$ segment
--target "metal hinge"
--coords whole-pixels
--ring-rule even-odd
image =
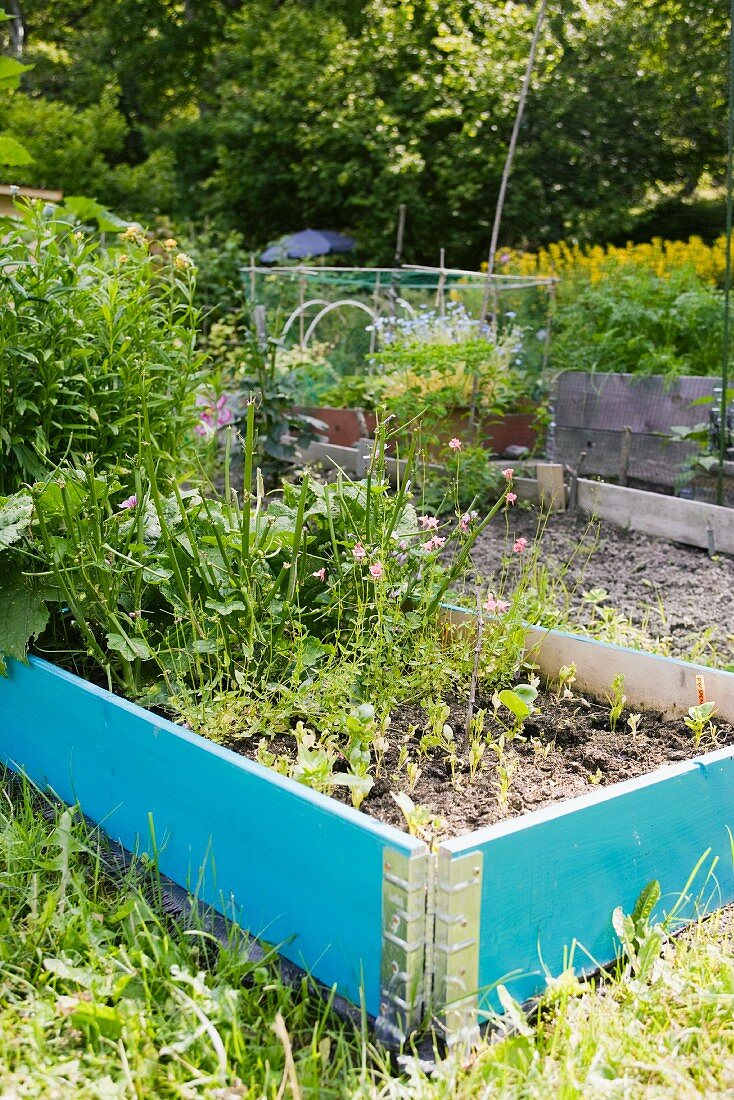
[[[380,1012],[376,1025],[376,1037],[382,1042],[392,1046],[400,1046],[420,1024],[425,1011],[425,966],[427,939],[426,920],[426,904],[430,871],[430,856],[428,848],[409,854],[386,848],[383,855],[381,995]]]
[[[441,847],[435,858],[434,885],[433,889],[432,980],[431,1003],[434,1015],[441,1021],[449,1047],[470,1047],[479,1038],[478,1015],[479,942],[483,856],[479,851],[452,859],[450,852]]]

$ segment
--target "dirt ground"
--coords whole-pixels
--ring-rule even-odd
[[[592,619],[592,609],[582,594],[599,587],[609,594],[603,605],[625,617],[632,627],[659,641],[670,654],[722,667],[734,661],[734,559],[720,554],[710,559],[706,551],[625,530],[609,524],[592,524],[587,516],[551,513],[540,536],[537,510],[523,508],[508,514],[509,527],[501,520],[485,529],[471,556],[476,572],[485,577],[498,574],[515,537],[522,535],[529,540],[528,553],[540,537],[539,560],[561,579],[569,595],[572,620],[586,624]],[[621,644],[630,644],[635,638],[625,639],[623,626],[619,626]]]

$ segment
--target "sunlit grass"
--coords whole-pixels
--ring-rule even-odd
[[[538,1012],[529,1019],[518,1012],[503,1034],[497,1031],[468,1056],[465,1052],[438,1063],[432,1071],[410,1057],[400,1073],[372,1047],[365,1033],[343,1021],[303,983],[295,990],[284,985],[274,960],[250,961],[238,939],[220,950],[206,930],[174,924],[141,890],[139,878],[111,876],[101,855],[101,838],[61,807],[42,815],[30,789],[18,796],[2,792],[0,815],[0,1097],[215,1097],[219,1098],[356,1097],[367,1099],[443,1100],[482,1097],[524,1098],[627,1097],[683,1098],[734,1095],[734,935],[724,912],[668,942],[643,979],[624,969],[598,988],[566,975],[549,987]]]

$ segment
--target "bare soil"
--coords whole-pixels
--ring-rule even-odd
[[[511,588],[521,563],[510,547],[521,534],[532,544],[540,537],[539,559],[560,583],[559,596],[568,601],[572,622],[590,624],[594,610],[583,595],[591,589],[602,588],[609,594],[604,604],[615,612],[608,640],[637,645],[642,640],[676,656],[723,667],[734,660],[734,560],[725,556],[708,557],[706,551],[664,541],[563,512],[549,515],[539,536],[540,519],[537,509],[524,508],[508,513],[508,523],[489,525],[471,554],[474,573],[485,581],[506,571],[505,586]],[[453,777],[445,753],[422,761],[422,773],[410,797],[444,820],[447,835],[456,835],[652,771],[659,766],[693,757],[715,746],[710,741],[697,747],[682,720],[669,721],[647,712],[634,735],[629,732],[626,710],[613,733],[610,727],[609,703],[587,699],[560,700],[547,692],[538,696],[536,713],[525,723],[525,742],[511,741],[506,750],[504,766],[517,766],[504,802],[496,760],[486,751],[481,772],[470,782],[468,764],[458,766]],[[393,779],[398,750],[394,748],[362,809],[399,827],[405,822],[390,792],[401,784]],[[393,718],[393,732],[426,721],[420,707],[411,715],[408,709]],[[450,721],[457,731],[463,729],[466,703],[455,701]],[[717,747],[734,744],[733,727],[719,723]],[[491,712],[491,700],[478,701]]]
[[[566,513],[549,514],[541,534],[538,509],[522,508],[509,512],[507,528],[503,522],[489,525],[471,553],[474,572],[485,579],[500,574],[504,560],[508,565],[508,582],[511,586],[521,562],[510,551],[515,538],[522,535],[529,541],[528,554],[540,537],[539,559],[562,584],[568,597],[571,621],[582,626],[592,621],[592,609],[583,596],[587,591],[600,587],[608,592],[607,606],[622,615],[633,629],[626,638],[624,625],[619,627],[620,637],[607,636],[605,640],[641,647],[634,631],[642,631],[647,643],[674,656],[722,667],[734,661],[734,559],[723,554],[710,558],[705,550],[666,541]]]
[[[472,779],[465,752],[453,772],[447,754],[434,750],[429,756],[417,757],[419,732],[410,739],[411,756],[420,762],[421,774],[410,797],[432,816],[440,818],[439,832],[452,837],[644,774],[663,765],[687,759],[711,749],[734,744],[734,726],[719,722],[715,743],[709,738],[697,748],[692,735],[681,719],[668,720],[646,711],[634,735],[626,724],[627,710],[612,732],[608,705],[579,697],[559,701],[548,691],[539,693],[535,712],[525,723],[522,740],[514,739],[506,745],[501,766],[513,773],[506,796],[502,794],[497,755],[487,748],[480,769]],[[399,749],[397,733],[407,734],[412,723],[421,726],[426,717],[420,707],[402,708],[393,718],[392,743],[374,787],[361,807],[366,813],[402,828],[406,822],[391,793],[406,789],[405,772],[395,778]],[[463,729],[466,703],[455,701],[449,721],[457,732]],[[492,711],[491,700],[480,700],[480,704]]]

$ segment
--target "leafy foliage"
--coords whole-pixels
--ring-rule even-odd
[[[350,3],[327,0],[174,5],[160,0],[93,0],[79,11],[61,0],[25,0],[25,91],[12,91],[0,117],[10,136],[26,141],[34,163],[14,167],[14,181],[70,188],[148,220],[162,212],[184,220],[214,217],[221,227],[241,233],[249,249],[305,224],[353,228],[366,256],[384,262],[392,252],[396,208],[408,204],[406,257],[435,262],[437,241],[445,245],[451,263],[475,265],[484,253],[535,15],[528,5],[462,0],[360,0]],[[722,165],[725,92],[720,46],[727,33],[726,8],[688,0],[643,0],[632,6],[605,0],[590,6],[563,0],[553,8],[545,26],[506,207],[505,240],[536,242],[570,236],[608,239],[630,230],[638,211],[688,197],[706,172],[717,178]]]
[[[40,206],[26,206],[21,220],[6,226],[0,269],[0,492],[11,493],[24,483],[42,477],[63,459],[93,452],[100,467],[136,459],[144,436],[164,464],[184,460],[195,422],[194,395],[201,363],[196,348],[196,315],[192,307],[190,277],[167,254],[152,256],[134,230],[110,252],[103,251],[92,233],[83,230],[70,214],[45,215]],[[81,216],[99,218],[103,208],[88,202],[76,204]],[[115,229],[115,221],[105,214],[107,229]]]

